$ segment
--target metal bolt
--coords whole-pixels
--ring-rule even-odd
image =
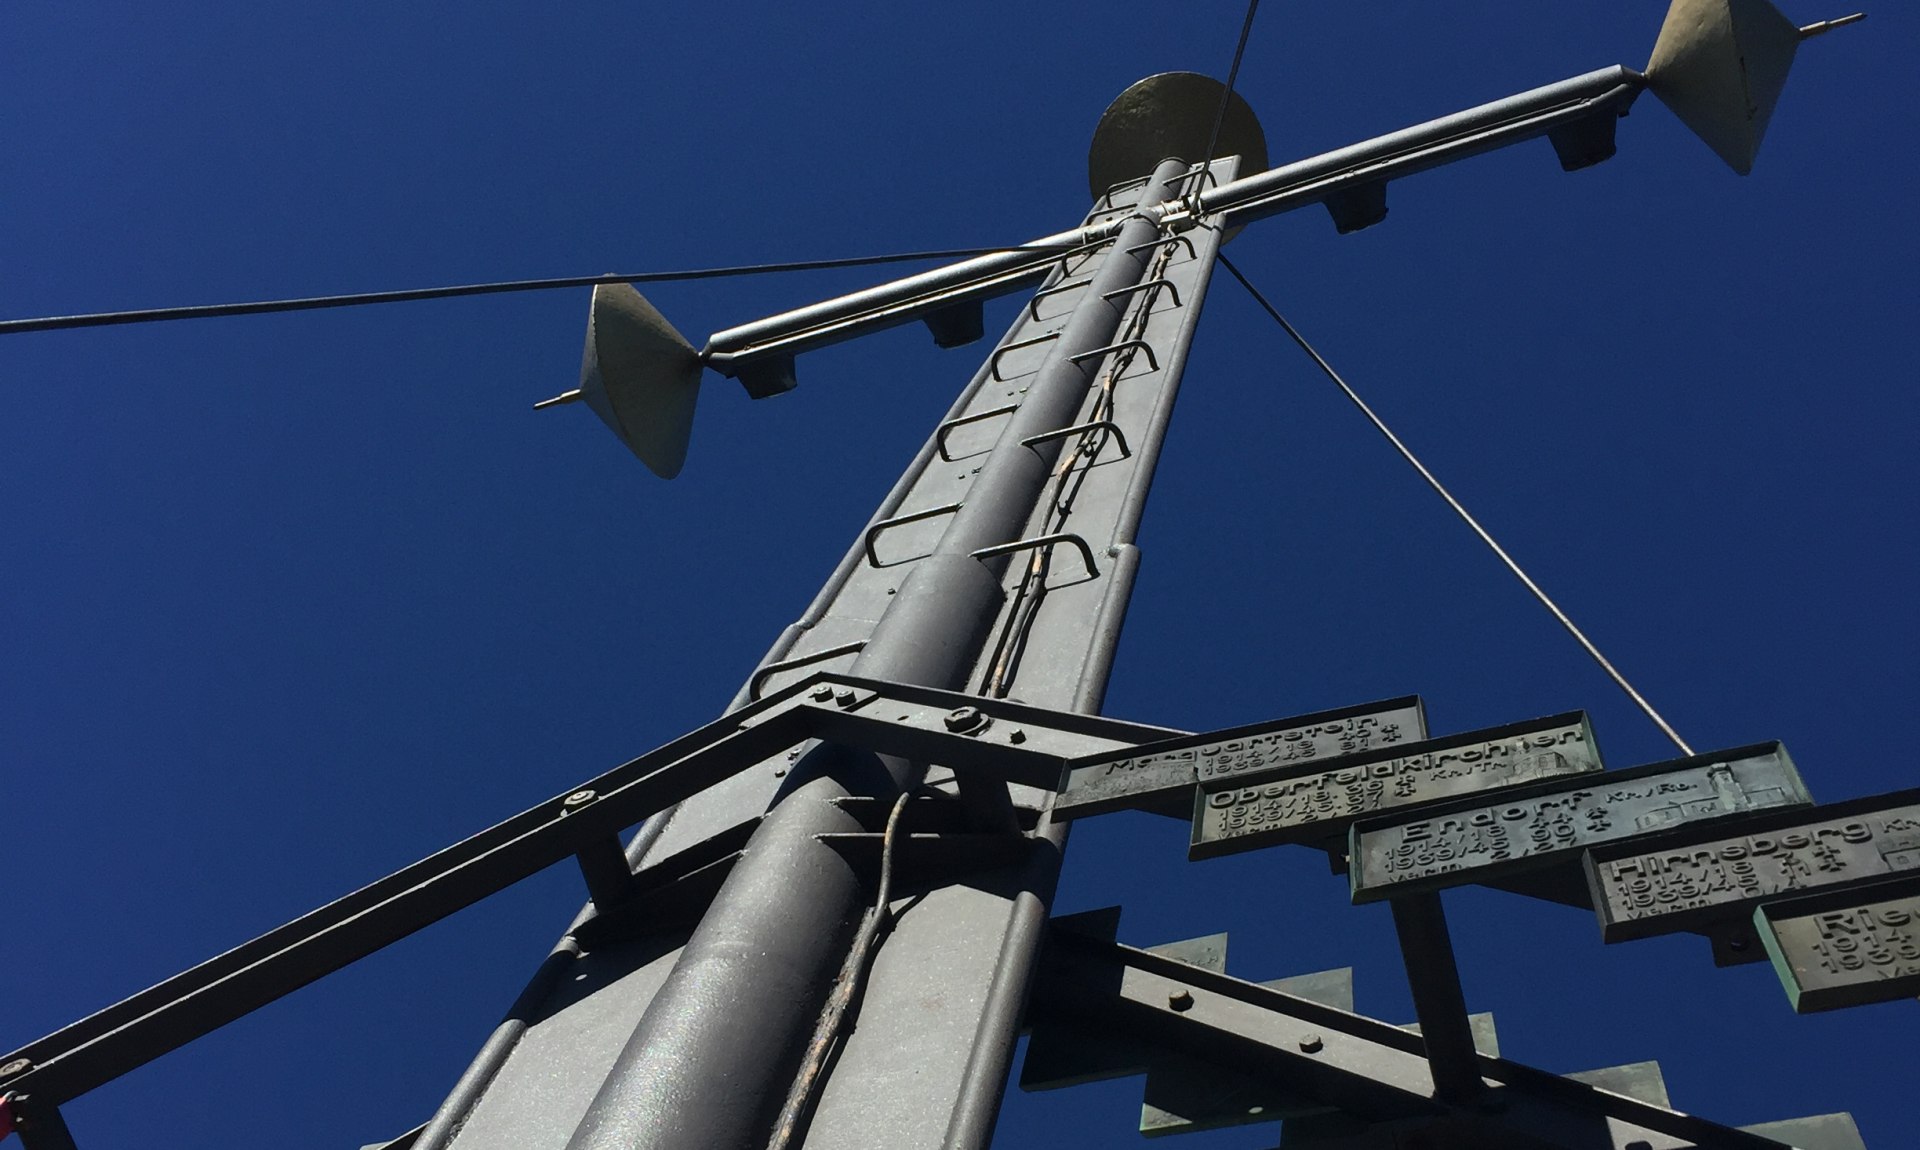
[[[583,789],[567,796],[564,801],[564,806],[571,808],[577,808],[593,801],[597,797],[597,793],[591,789]]]
[[[1169,994],[1168,999],[1170,1007],[1176,1011],[1183,1012],[1191,1009],[1194,1003],[1194,999],[1191,993],[1185,989],[1178,989]]]
[[[1320,1052],[1323,1048],[1323,1042],[1318,1034],[1308,1034],[1300,1039],[1298,1043],[1299,1049],[1305,1053],[1312,1054]]]
[[[1021,729],[1016,728],[1009,732],[1009,742],[1016,744],[1020,744],[1026,741],[1026,733]]]
[[[964,706],[951,711],[944,717],[944,724],[947,730],[956,733],[974,733],[985,726],[987,718],[977,707]]]
[[[29,1058],[18,1058],[0,1067],[0,1078],[9,1077],[29,1070],[34,1065]]]
[[[851,707],[856,701],[856,692],[851,688],[842,688],[833,694],[835,700],[841,708]]]
[[[815,688],[811,693],[811,698],[819,702],[827,702],[833,698],[835,690],[831,685],[824,684]]]

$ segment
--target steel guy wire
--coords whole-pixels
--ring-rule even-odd
[[[872,256],[653,272],[515,280],[473,284],[221,304],[183,306],[61,316],[0,320],[0,335],[188,319],[215,318],[495,294],[617,284],[677,282],[774,273],[836,269],[905,262],[960,258],[1029,250],[1037,254],[1071,252],[1079,245],[1015,245],[921,251]]]
[[[1230,103],[1238,73],[1258,6],[1259,0],[1250,0],[1248,5],[1234,54],[1212,125],[1206,150],[1199,160],[1201,168],[1209,173],[1214,152],[1228,107]]]
[[[1396,450],[1472,530],[1563,627],[1610,678],[1685,755],[1696,753],[1690,746],[1569,617],[1522,568],[1323,357],[1224,254],[1218,261],[1233,275],[1263,309],[1320,368]]]

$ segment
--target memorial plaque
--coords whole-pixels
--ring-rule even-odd
[[[1745,923],[1759,901],[1920,869],[1920,788],[1756,818],[1733,834],[1720,827],[1680,831],[1646,840],[1596,848],[1586,856],[1587,877],[1606,942],[1683,931],[1701,931],[1732,920]]]
[[[1206,858],[1282,843],[1309,843],[1343,850],[1345,830],[1354,819],[1367,814],[1561,776],[1601,770],[1602,763],[1585,713],[1576,711],[1525,722],[1352,755],[1330,764],[1309,763],[1222,777],[1201,777],[1194,799],[1190,859]]]
[[[1602,772],[1505,789],[1491,797],[1404,809],[1388,815],[1355,823],[1351,831],[1349,870],[1353,902],[1363,903],[1414,892],[1480,882],[1559,864],[1572,864],[1576,875],[1580,852],[1595,845],[1761,810],[1808,805],[1812,802],[1782,745],[1773,742],[1614,772]]]
[[[1805,1013],[1920,996],[1920,872],[1896,878],[1761,905],[1755,913],[1755,927],[1797,1013]]]
[[[1053,814],[1058,821],[1124,809],[1139,809],[1186,819],[1193,809],[1193,789],[1197,781],[1310,762],[1318,762],[1392,746],[1413,744],[1426,738],[1423,706],[1417,695],[1163,741],[1120,752],[1066,762]]]

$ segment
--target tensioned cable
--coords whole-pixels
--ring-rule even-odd
[[[0,335],[30,332],[189,319],[213,318],[494,294],[616,284],[674,282],[775,273],[837,269],[893,263],[961,258],[1018,251],[1046,254],[1073,251],[1075,244],[1003,246],[922,251],[872,256],[669,271],[535,279],[250,302],[174,307],[0,321]]]
[[[1224,254],[1218,259],[1267,313],[1318,366],[1429,485],[1476,534],[1567,631],[1615,683],[1685,755],[1691,756],[1695,753],[1691,747],[1562,610],[1382,420],[1332,366],[1266,298]]]
[[[1207,149],[1199,161],[1203,169],[1209,170],[1214,151],[1233,92],[1238,73],[1258,6],[1259,0],[1249,0],[1248,6],[1223,91],[1216,112],[1208,140]]]

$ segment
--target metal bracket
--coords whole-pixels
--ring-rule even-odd
[[[1082,554],[1089,577],[1097,577],[1100,573],[1089,545],[1081,535],[1070,533],[1055,533],[1022,540],[995,545],[969,552],[971,558],[981,560],[1032,549],[1047,547],[1063,542],[1073,544]]]
[[[960,501],[882,520],[869,526],[863,537],[863,543],[870,566],[879,568],[890,565],[881,562],[875,550],[875,542],[881,533],[894,527],[930,519],[957,512],[964,506]]]

